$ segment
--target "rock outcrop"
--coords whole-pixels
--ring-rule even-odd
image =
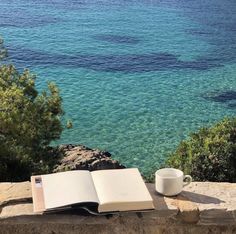
[[[55,168],[53,172],[58,172],[70,170],[87,170],[91,171],[105,169],[116,169],[125,168],[125,166],[121,165],[118,161],[111,158],[111,154],[109,152],[91,149],[87,147],[80,145],[74,145],[70,144],[68,145],[63,145],[59,146],[59,150],[62,154],[64,157],[60,160],[58,164]]]

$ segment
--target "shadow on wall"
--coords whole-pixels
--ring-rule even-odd
[[[203,204],[217,204],[224,203],[226,202],[215,197],[204,195],[197,193],[195,193],[187,191],[183,191],[181,194],[181,198],[177,198],[180,199],[185,200],[186,197],[186,200],[190,200],[192,202]]]

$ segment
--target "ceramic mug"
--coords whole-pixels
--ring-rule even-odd
[[[183,187],[191,183],[192,181],[192,177],[189,175],[184,175],[184,173],[180,170],[172,168],[162,168],[164,169],[157,170],[155,174],[155,184],[156,190],[157,192],[166,196],[174,196],[178,194],[182,191]]]

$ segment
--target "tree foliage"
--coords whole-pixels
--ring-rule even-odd
[[[46,172],[49,170],[50,160],[51,160],[48,156],[49,145],[51,141],[59,138],[63,129],[60,118],[63,114],[62,106],[62,100],[59,94],[59,90],[55,84],[51,83],[48,84],[48,90],[41,93],[38,93],[35,86],[35,81],[36,77],[26,70],[21,74],[11,65],[4,65],[0,67],[0,180],[3,181],[28,179],[32,172]]]
[[[219,181],[236,182],[236,118],[227,118],[222,121],[218,123],[214,126],[209,128],[204,128],[200,129],[197,133],[192,134],[188,140],[182,141],[175,152],[171,154],[167,162],[167,165],[173,167],[178,168],[182,170],[187,174],[192,175],[195,180],[204,181]]]

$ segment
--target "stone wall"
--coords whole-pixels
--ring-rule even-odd
[[[174,197],[164,197],[155,193],[154,184],[146,184],[154,200],[155,210],[148,212],[123,212],[116,214],[105,216],[94,216],[79,212],[72,212],[53,214],[34,214],[32,203],[30,182],[23,182],[21,183],[0,183],[0,234],[11,234],[15,233],[22,234],[32,233],[49,234],[59,233],[64,234],[85,233],[110,233],[114,234],[127,233],[145,233],[149,234],[156,233],[181,234],[190,233],[236,233],[236,184],[224,183],[192,182],[180,195]]]

